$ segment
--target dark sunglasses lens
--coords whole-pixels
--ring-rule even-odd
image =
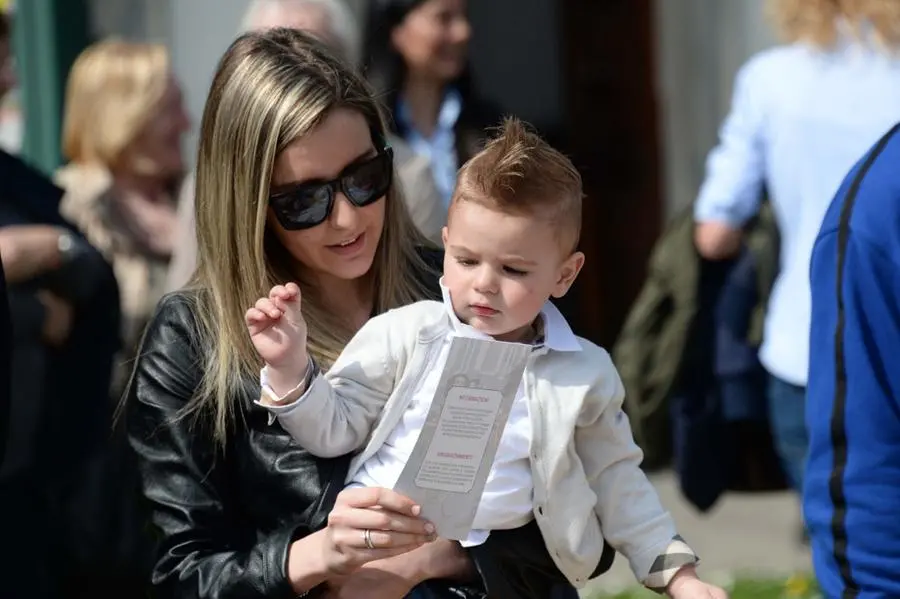
[[[272,198],[271,205],[278,215],[279,220],[284,227],[297,229],[315,226],[324,222],[328,215],[332,192],[328,185],[312,184],[314,185],[302,185],[293,190],[278,195]]]
[[[370,160],[357,166],[352,172],[348,172],[342,179],[342,187],[349,200],[358,206],[364,206],[377,200],[386,194],[391,185],[392,161],[389,153],[383,153]]]

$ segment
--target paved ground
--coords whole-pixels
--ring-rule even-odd
[[[700,514],[682,499],[673,474],[667,472],[650,476],[664,504],[673,514],[680,532],[702,557],[701,574],[713,581],[741,573],[778,575],[810,570],[810,554],[798,542],[799,510],[796,498],[788,493],[750,494],[728,494],[707,514]],[[634,579],[623,557],[618,556],[612,570],[592,583],[585,593],[601,590],[615,591],[634,585]]]

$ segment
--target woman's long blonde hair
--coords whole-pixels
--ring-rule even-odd
[[[297,279],[301,286],[311,354],[322,367],[329,367],[355,332],[351,325],[324,305],[310,282],[304,280],[298,264],[267,229],[266,221],[271,175],[276,157],[290,144],[310,132],[336,108],[352,109],[365,117],[374,136],[384,139],[385,127],[381,112],[367,83],[315,38],[295,30],[275,29],[243,35],[232,44],[219,63],[202,118],[196,179],[196,218],[198,245],[198,266],[193,280],[195,308],[206,353],[203,382],[188,411],[210,417],[215,438],[223,444],[234,415],[234,403],[246,381],[256,379],[262,364],[251,343],[242,317],[247,309],[274,285]],[[424,242],[412,223],[396,185],[387,195],[385,223],[370,273],[374,281],[374,309],[377,313],[421,299],[428,295],[421,278],[426,269],[416,247]]]
[[[135,139],[152,116],[166,90],[170,74],[170,63],[168,51],[164,45],[132,42],[110,39],[93,44],[83,51],[75,61],[68,76],[62,137],[63,154],[68,161],[78,164],[88,164],[110,168],[118,166],[126,149]]]
[[[787,42],[807,42],[823,48],[833,45],[838,37],[838,21],[842,16],[852,28],[860,29],[864,25],[870,26],[879,42],[892,49],[900,48],[900,1],[896,0],[768,0],[767,12],[781,35]]]

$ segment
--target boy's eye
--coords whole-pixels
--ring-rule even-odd
[[[476,264],[476,261],[472,259],[468,258],[463,258],[459,257],[455,259],[460,265],[467,266],[472,266]]]
[[[510,267],[504,267],[504,270],[509,274],[516,276],[522,276],[527,274],[527,272],[522,270]]]

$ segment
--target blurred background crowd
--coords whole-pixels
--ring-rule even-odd
[[[45,596],[81,597],[115,588],[121,597],[138,597],[146,568],[139,506],[123,499],[134,485],[128,456],[113,425],[116,402],[125,387],[142,332],[161,296],[184,285],[194,271],[193,166],[199,120],[218,57],[241,31],[286,25],[315,32],[363,70],[391,115],[397,172],[415,223],[437,245],[457,170],[504,113],[520,116],[574,160],[585,180],[583,249],[587,266],[561,307],[579,334],[612,349],[628,391],[627,407],[649,471],[673,471],[681,501],[705,514],[727,493],[766,493],[801,488],[805,329],[809,319],[803,284],[790,282],[808,269],[810,237],[849,166],[900,116],[900,67],[892,54],[900,38],[900,12],[885,2],[805,0],[84,0],[0,0],[0,214],[0,247],[13,323],[12,413],[0,477],[2,533],[43,577]],[[694,237],[695,224],[724,219],[745,230],[746,252],[728,251],[727,239]],[[804,538],[797,502],[788,532],[776,541],[802,553]],[[833,67],[826,83],[799,82],[793,68],[817,70],[821,58]],[[795,369],[757,352],[764,343],[782,344],[770,354],[802,356]],[[809,57],[775,53],[801,45]],[[862,18],[840,12],[843,5],[858,7]],[[807,103],[812,89],[834,91]],[[759,90],[795,90],[780,96]]]

